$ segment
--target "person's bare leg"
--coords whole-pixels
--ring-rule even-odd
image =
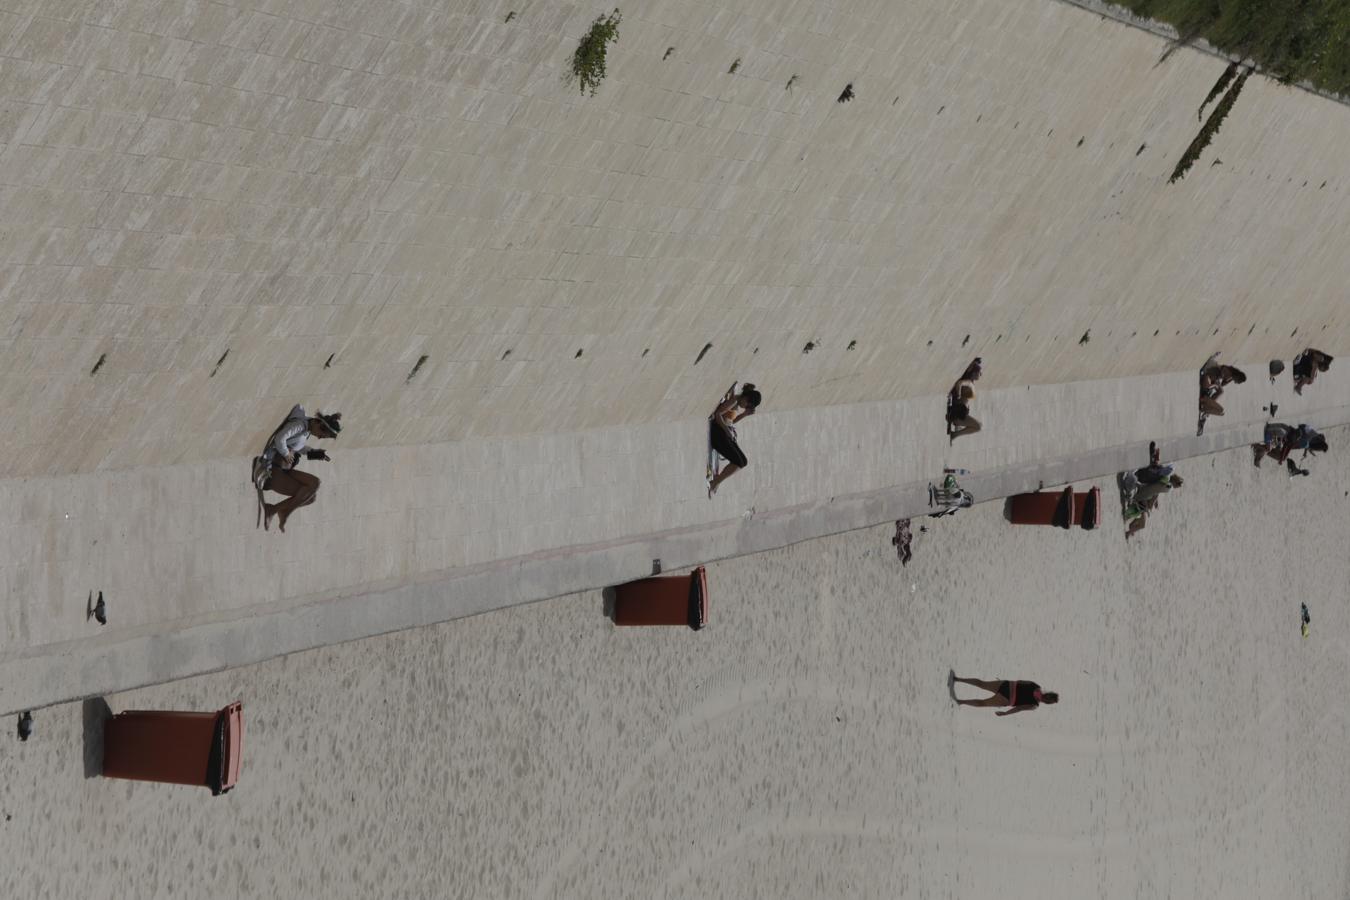
[[[955,437],[979,432],[982,427],[981,423],[975,418],[970,415],[962,419],[955,420],[951,423],[950,432],[950,437],[954,440]]]
[[[295,470],[289,470],[286,474],[297,483],[297,489],[292,496],[275,507],[275,512],[278,518],[279,530],[284,533],[286,524],[289,517],[296,509],[306,506],[314,502],[321,481],[315,476],[306,472]]]
[[[1002,683],[1002,679],[990,681],[970,678],[954,677],[953,680],[957,682],[974,686],[989,692],[996,694]]]
[[[734,464],[726,464],[719,472],[709,484],[708,491],[709,499],[713,496],[722,482],[741,469]]]
[[[295,473],[289,470],[277,469],[270,477],[266,489],[290,498],[301,492],[304,488],[302,482],[295,477]],[[270,530],[270,524],[273,517],[277,514],[285,501],[275,503],[264,503],[264,530]]]
[[[1201,411],[1209,415],[1216,416],[1224,416],[1224,411],[1222,405],[1218,403],[1216,399],[1209,397],[1201,397],[1199,403],[1199,407]]]
[[[1008,706],[1010,701],[1000,695],[996,695],[977,700],[966,700],[958,699],[956,702],[960,705],[967,705],[979,707],[985,707]]]

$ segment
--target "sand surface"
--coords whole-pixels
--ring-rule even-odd
[[[214,708],[242,698],[248,723],[243,781],[232,794],[85,777],[84,709],[76,704],[39,711],[33,739],[0,738],[0,869],[22,897],[616,897],[1333,897],[1347,892],[1345,659],[1350,489],[1344,428],[1310,479],[1292,479],[1238,451],[1182,464],[1187,485],[1130,545],[1115,524],[1096,533],[1009,526],[998,503],[925,524],[910,567],[902,569],[881,527],[710,566],[712,623],[705,631],[614,629],[597,592],[283,658],[270,663],[110,697],[111,708]],[[964,675],[1032,678],[1064,694],[1060,706],[1006,718],[952,705],[945,683],[949,666]],[[1298,602],[1311,605],[1312,638],[1299,637]]]

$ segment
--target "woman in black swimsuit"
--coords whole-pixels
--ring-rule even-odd
[[[726,460],[727,464],[708,482],[708,497],[712,497],[724,480],[748,465],[748,459],[737,443],[734,423],[753,414],[762,401],[762,396],[752,383],[744,383],[740,394],[735,393],[735,383],[726,393],[709,420],[709,436],[711,447]]]
[[[1040,704],[1056,704],[1060,698],[1056,692],[1042,691],[1037,683],[1029,681],[1011,681],[1007,680],[991,681],[957,677],[952,671],[949,675],[949,685],[958,682],[974,686],[989,692],[992,696],[977,700],[962,700],[953,696],[958,704],[985,707],[1012,707],[995,713],[1000,716],[1007,715],[1020,711],[1036,709]]]

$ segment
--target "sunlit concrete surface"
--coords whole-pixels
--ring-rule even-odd
[[[38,657],[72,678],[58,696],[122,687],[639,575],[675,534],[716,526],[721,536],[680,551],[713,559],[763,547],[744,532],[796,516],[782,542],[872,523],[893,503],[825,516],[832,498],[920,488],[948,462],[988,475],[1193,433],[1194,370],[1212,350],[1257,367],[1314,343],[1336,354],[1345,346],[1350,110],[1254,77],[1197,167],[1179,184],[1166,183],[1223,61],[1184,49],[1160,62],[1164,40],[1053,2],[755,3],[730,8],[687,1],[626,5],[606,80],[593,98],[564,83],[570,53],[601,7],[540,3],[0,3],[0,417],[0,479],[6,544],[0,664],[54,690],[61,684],[24,662]],[[295,401],[346,414],[318,503],[298,514],[285,538],[255,532],[247,459]],[[753,465],[711,504],[702,497],[703,416],[734,378],[758,382],[768,401],[742,432]],[[1283,379],[1270,394],[1257,374],[1211,433],[1227,447],[1254,437],[1269,400],[1324,417],[1350,403],[1336,368],[1298,406]],[[940,426],[942,392],[974,354],[987,362],[977,410],[987,430],[948,449]],[[412,613],[281,627],[269,615],[416,588]],[[224,625],[242,629],[200,640],[198,650],[137,653],[138,670],[80,669],[94,650]],[[463,600],[437,587],[488,569],[505,575]],[[109,626],[86,621],[86,598],[100,589],[110,598]],[[15,677],[5,704],[34,702]],[[626,548],[581,564],[578,552]]]

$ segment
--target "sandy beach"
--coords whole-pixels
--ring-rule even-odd
[[[78,703],[39,711],[32,739],[0,739],[0,866],[19,897],[952,897],[1335,897],[1346,893],[1349,778],[1340,754],[1350,734],[1340,672],[1350,621],[1343,599],[1350,575],[1344,537],[1350,517],[1347,429],[1335,429],[1310,478],[1293,479],[1239,450],[1180,464],[1186,483],[1129,545],[1112,517],[1100,532],[1010,527],[998,502],[925,524],[903,569],[881,527],[709,566],[711,625],[704,631],[615,629],[597,592],[330,648],[108,698],[112,708],[214,708],[242,698],[248,727],[242,784],[231,794],[85,777],[84,709]],[[1063,694],[1060,705],[1006,718],[952,704],[945,684],[949,667],[963,676],[1029,678]],[[1312,610],[1312,637],[1299,636],[1298,602]]]

